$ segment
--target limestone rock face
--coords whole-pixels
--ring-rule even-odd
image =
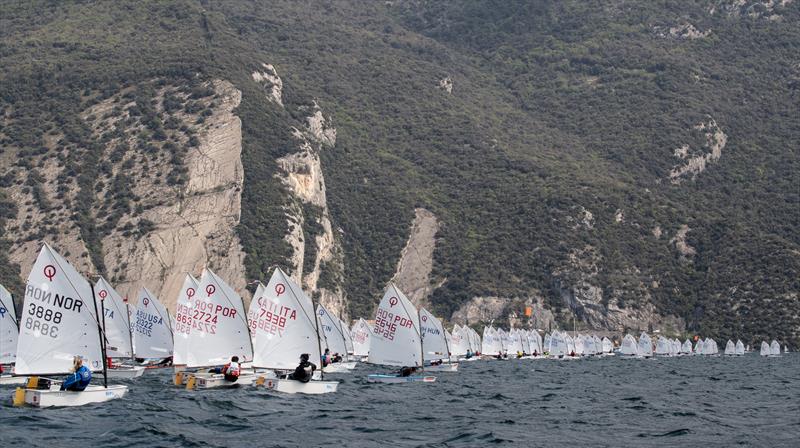
[[[424,306],[429,306],[428,299],[434,288],[430,277],[433,266],[433,254],[435,246],[435,236],[439,229],[439,224],[435,214],[423,208],[416,208],[415,217],[412,223],[409,238],[401,254],[395,274],[392,280],[417,307]]]

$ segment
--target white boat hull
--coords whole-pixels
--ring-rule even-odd
[[[419,376],[413,375],[404,377],[396,375],[372,374],[367,376],[367,381],[373,383],[386,383],[393,384],[400,383],[423,382],[427,383],[436,381],[436,376]]]
[[[336,381],[324,381],[314,380],[304,383],[299,381],[287,379],[279,379],[260,377],[256,383],[257,386],[262,385],[268,389],[278,392],[290,394],[318,394],[333,393],[337,391],[339,383]]]
[[[427,366],[425,368],[426,371],[435,372],[458,372],[458,363],[443,363],[443,364]]]
[[[17,377],[9,375],[0,375],[0,386],[5,385],[23,385],[27,383],[28,379],[27,377]]]
[[[125,367],[113,368],[107,370],[107,378],[124,379],[130,379],[137,378],[142,376],[146,370],[144,366],[123,366]]]
[[[24,403],[36,407],[70,407],[81,406],[89,404],[106,402],[115,399],[121,398],[128,392],[128,387],[124,385],[111,385],[107,387],[90,385],[85,390],[80,392],[68,391],[61,391],[57,385],[52,385],[50,390],[24,389],[19,389],[24,395]]]
[[[257,377],[253,374],[241,374],[235,382],[227,381],[222,374],[198,373],[191,376],[187,382],[187,389],[205,390],[209,389],[228,388],[240,386],[247,386],[252,385],[255,381]],[[194,380],[192,385],[192,379]]]
[[[323,373],[346,373],[351,371],[356,367],[356,362],[341,362],[337,363],[333,363],[323,368]]]

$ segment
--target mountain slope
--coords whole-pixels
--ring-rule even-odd
[[[193,186],[190,138],[210,135],[203,120],[216,115],[222,96],[203,90],[227,82],[242,95],[233,115],[241,122],[241,200],[234,218],[244,260],[228,274],[237,287],[266,276],[272,265],[287,266],[305,287],[352,316],[369,316],[382,287],[395,273],[417,209],[427,210],[438,220],[428,300],[440,314],[519,321],[524,305],[550,309],[563,327],[576,316],[587,326],[616,329],[654,327],[674,332],[695,331],[723,337],[800,339],[800,317],[797,313],[800,268],[797,101],[800,84],[798,6],[792,2],[732,2],[716,0],[659,4],[644,1],[586,2],[197,2],[187,0],[168,5],[142,1],[118,6],[89,2],[64,5],[47,2],[2,6],[0,40],[3,186],[17,206],[3,206],[11,258],[0,263],[3,282],[17,282],[12,263],[30,264],[35,243],[45,238],[71,250],[86,269],[113,275],[133,268],[115,244],[155,238],[171,222],[148,219],[148,201],[106,195],[125,159],[152,161],[128,166],[143,188],[166,184],[177,205]],[[100,133],[87,110],[127,94],[144,118],[120,122],[118,129]],[[237,245],[197,257],[190,269],[227,264]],[[160,286],[181,269],[172,265],[155,278],[143,271],[138,281]],[[163,98],[146,108],[162,91],[176,91],[182,112],[166,110]],[[135,143],[113,155],[113,132],[131,136]],[[179,115],[189,122],[162,132]],[[150,170],[158,164],[171,168],[154,177]]]

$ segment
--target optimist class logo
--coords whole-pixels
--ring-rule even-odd
[[[44,268],[43,272],[46,278],[47,277],[51,283],[53,279],[56,274],[56,268],[52,265],[46,265]]]
[[[275,287],[275,291],[277,295],[278,296],[282,295],[285,291],[285,285],[281,283],[277,283]]]
[[[108,294],[106,290],[100,290],[98,294],[102,301],[103,300],[107,297],[107,293]]]
[[[192,298],[195,294],[195,289],[190,287],[191,288],[188,288],[186,292],[187,296],[187,297]]]
[[[427,320],[427,316],[422,316],[423,323],[424,322],[428,321]]]
[[[396,297],[392,297],[389,299],[390,307],[391,307],[395,306],[398,302],[398,298]]]
[[[143,298],[143,303],[145,306],[146,308],[149,304],[149,299],[146,297]]]
[[[214,293],[216,289],[214,285],[208,285],[205,289],[209,297],[214,294]]]

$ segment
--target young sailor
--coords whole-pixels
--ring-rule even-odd
[[[331,356],[330,353],[330,349],[326,348],[324,353],[322,357],[321,356],[321,361],[323,368],[331,364],[332,362]]]
[[[60,389],[68,391],[84,391],[91,381],[92,375],[90,370],[85,366],[83,366],[82,359],[80,356],[75,356],[73,360],[73,369],[74,373],[69,376],[62,384]]]
[[[402,367],[400,371],[399,376],[404,377],[406,377],[410,376],[418,370],[418,367]]]
[[[303,383],[307,383],[313,378],[313,373],[316,369],[316,365],[309,362],[309,355],[304,353],[300,357],[300,363],[293,373],[288,376],[288,379],[299,381]]]
[[[237,381],[239,377],[240,373],[240,369],[239,360],[238,356],[233,356],[230,362],[221,367],[212,368],[209,372],[212,373],[223,374],[226,381],[233,382]]]

